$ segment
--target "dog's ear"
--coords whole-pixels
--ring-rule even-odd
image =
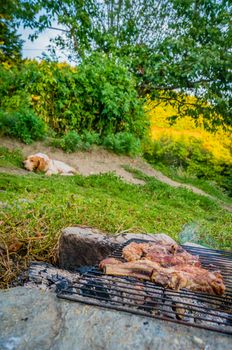
[[[47,163],[45,159],[38,157],[38,161],[36,169],[40,171],[44,171],[46,167]]]
[[[31,165],[32,165],[32,169],[30,170],[36,170],[38,168],[39,164],[39,158],[35,156],[30,156],[28,159]]]

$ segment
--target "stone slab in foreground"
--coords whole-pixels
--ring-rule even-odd
[[[81,304],[58,299],[53,293],[22,287],[12,288],[12,289],[0,292],[0,350],[7,350],[65,350],[129,350],[133,349],[160,350],[216,350],[220,349],[231,350],[232,337],[213,332],[180,325],[125,313]]]

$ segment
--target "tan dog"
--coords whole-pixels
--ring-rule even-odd
[[[46,154],[40,153],[36,153],[36,154],[28,156],[28,158],[23,162],[26,169],[30,171],[35,171],[33,170],[45,172],[45,174],[49,176],[53,174],[70,175],[68,176],[73,175],[77,173],[77,170],[71,167],[63,162],[57,160],[53,160],[49,158]]]

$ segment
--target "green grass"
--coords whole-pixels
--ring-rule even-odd
[[[183,171],[179,170],[181,169],[176,169],[172,167],[168,167],[162,164],[152,164],[152,165],[155,169],[160,171],[164,174],[169,177],[173,180],[183,183],[190,184],[200,189],[226,203],[231,204],[232,204],[232,198],[226,192],[226,191],[219,187],[214,181],[210,181],[205,179],[200,179],[195,177],[191,177]]]
[[[32,259],[50,261],[55,261],[55,248],[62,228],[72,225],[80,224],[93,226],[113,234],[126,230],[133,232],[148,232],[153,233],[162,232],[168,234],[179,242],[181,229],[188,223],[196,223],[198,227],[198,239],[201,243],[206,244],[214,248],[232,250],[232,215],[221,208],[213,201],[205,197],[197,195],[185,189],[180,189],[173,188],[145,175],[146,186],[139,186],[125,183],[112,174],[84,177],[80,176],[68,177],[57,176],[47,177],[41,174],[30,174],[23,176],[0,174],[0,276],[4,276],[0,282],[5,287]],[[17,252],[12,251],[12,245],[20,243],[20,248]],[[7,160],[12,164],[13,160]]]
[[[12,151],[9,150],[5,147],[0,147],[0,167],[21,167],[22,165],[23,158],[22,154],[20,150],[16,150]]]

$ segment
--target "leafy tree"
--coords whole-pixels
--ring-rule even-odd
[[[20,35],[17,34],[17,24],[15,15],[18,10],[19,5],[18,1],[14,0],[9,0],[5,2],[1,1],[0,20],[0,62],[9,61],[18,61],[21,57],[21,52],[22,48],[23,40],[20,39]]]
[[[183,1],[173,0],[173,9],[176,14],[176,22],[174,26],[175,34],[170,33],[157,48],[157,51],[150,56],[158,55],[163,57],[160,62],[158,68],[154,63],[152,76],[148,73],[145,79],[148,85],[155,86],[154,95],[161,96],[165,90],[164,99],[178,105],[180,111],[186,113],[195,117],[202,113],[206,116],[210,117],[212,123],[219,124],[223,121],[219,116],[220,113],[227,124],[232,124],[231,115],[232,98],[231,91],[232,66],[231,61],[231,47],[232,33],[230,25],[231,11],[231,2],[227,1],[213,0],[207,0]],[[196,103],[190,104],[186,104],[186,98],[184,92],[197,97]],[[148,68],[152,66],[148,61]],[[163,76],[162,80],[158,77]]]
[[[49,0],[35,0],[29,1],[21,0],[22,9],[21,13],[25,26],[29,26],[36,30],[32,38],[36,38],[41,31],[49,27],[55,29],[60,29],[60,33],[54,42],[62,48],[67,47],[76,59],[82,59],[94,50],[99,50],[107,53],[124,50],[128,49],[127,53],[132,51],[130,46],[146,44],[150,47],[154,47],[161,37],[168,31],[168,26],[164,31],[166,20],[170,21],[170,16],[165,18],[167,11],[171,11],[170,0],[149,0],[145,1],[141,0],[132,1],[124,0],[70,0],[58,0],[54,3]],[[58,24],[58,28],[51,27],[55,20]]]
[[[70,52],[70,57],[80,61],[94,51],[103,51],[111,57],[112,53],[127,65],[137,78],[137,88],[141,96],[149,94],[158,100],[165,100],[177,105],[180,113],[187,113],[196,118],[201,112],[215,124],[224,122],[228,124],[232,124],[231,117],[231,49],[230,45],[232,34],[230,20],[232,6],[230,0],[137,0],[133,1],[125,0],[36,0],[28,1],[22,0],[22,16],[26,25],[36,29],[34,37],[41,31],[50,26],[56,21],[61,31],[55,40],[55,44]],[[197,97],[196,103],[186,105],[186,93]],[[223,121],[218,115],[223,115]]]

